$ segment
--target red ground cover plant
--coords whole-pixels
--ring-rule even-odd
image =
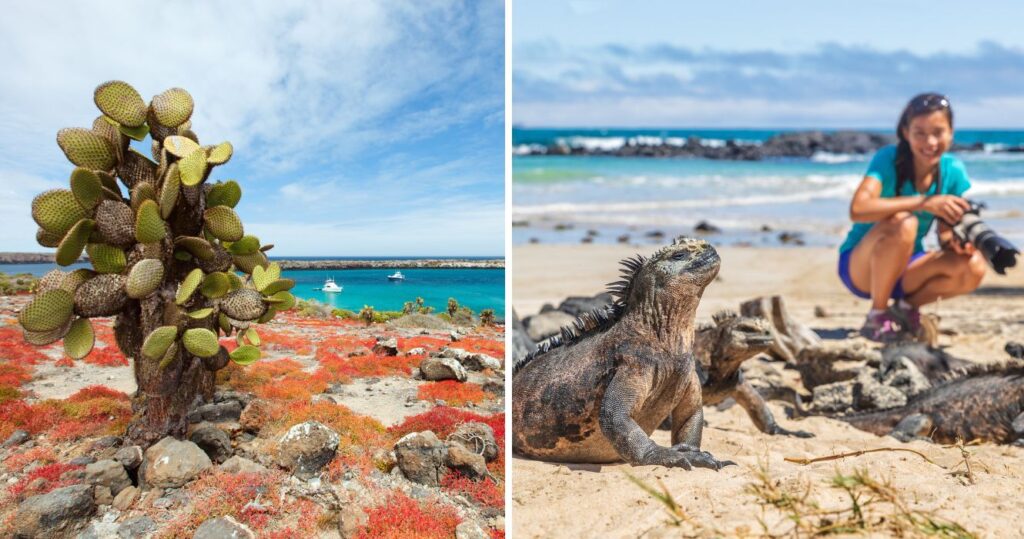
[[[260,361],[252,365],[242,366],[229,362],[228,366],[217,373],[217,383],[226,385],[241,391],[252,392],[261,398],[277,400],[308,400],[314,393],[322,393],[327,387],[329,379],[324,373],[309,373],[304,371],[302,363],[290,358],[283,358],[278,360],[268,361]]]
[[[0,359],[5,359],[21,365],[34,365],[42,361],[49,361],[49,357],[41,352],[40,348],[26,343],[21,330],[16,327],[8,327],[0,328]]]
[[[68,441],[91,435],[123,434],[131,415],[129,398],[126,394],[101,386],[91,386],[81,390],[65,400],[46,400],[33,404],[29,404],[22,400],[11,400],[0,404],[0,438],[7,438],[14,430],[23,429],[32,434],[47,434],[53,441]]]
[[[478,353],[482,353],[500,359],[505,357],[504,340],[495,338],[469,337],[464,337],[457,342],[452,344],[452,347],[461,348],[469,352]]]
[[[429,382],[419,385],[417,397],[420,400],[428,401],[443,400],[448,406],[464,406],[469,403],[479,403],[486,399],[487,395],[479,384],[458,382],[454,380],[443,380],[445,381]]]
[[[79,480],[60,480],[61,475],[69,471],[83,468],[83,466],[64,463],[54,463],[41,466],[32,470],[8,489],[8,497],[17,500],[49,492],[55,489],[64,487],[79,483]],[[45,481],[40,487],[29,487],[33,482],[42,477]]]
[[[190,498],[189,512],[179,516],[162,528],[158,536],[168,538],[191,537],[200,524],[208,519],[228,515],[253,529],[259,537],[315,537],[322,510],[312,501],[301,499],[289,502],[280,498],[279,491],[286,477],[284,473],[276,471],[260,473],[242,473],[234,474],[215,471],[205,475],[187,487]]]
[[[360,354],[364,354],[370,350],[376,343],[375,337],[366,337],[355,335],[330,335],[317,342],[317,358],[320,359],[323,354],[327,354],[345,356],[355,353]]]
[[[395,492],[381,505],[366,510],[368,521],[355,537],[359,539],[448,539],[454,536],[454,529],[461,521],[453,508],[433,502],[420,503],[400,492]]]
[[[394,376],[411,376],[413,368],[417,367],[425,356],[391,356],[365,355],[345,357],[330,352],[318,353],[321,368],[325,370],[334,381],[345,383],[352,378]]]
[[[407,338],[398,338],[398,345],[399,349],[405,352],[414,348],[423,348],[428,352],[438,351],[443,347],[451,344],[450,338],[444,337],[418,336]]]
[[[271,409],[266,423],[261,431],[261,436],[264,432],[270,437],[276,437],[292,426],[307,421],[313,420],[327,425],[339,434],[340,439],[338,453],[359,454],[371,452],[377,448],[390,448],[392,440],[384,426],[374,418],[357,414],[345,406],[329,402],[311,403],[307,400],[287,403],[276,403]]]
[[[129,362],[122,352],[115,346],[109,345],[101,348],[99,347],[94,348],[82,361],[86,363],[103,367],[122,367],[129,366]]]
[[[52,447],[46,446],[36,446],[27,450],[11,455],[4,460],[4,467],[7,472],[15,473],[19,472],[32,462],[37,462],[45,464],[57,462],[57,457]]]
[[[0,362],[0,404],[11,400],[18,399],[22,396],[21,392],[18,388],[32,379],[31,369],[15,363],[9,362]]]
[[[443,477],[441,487],[449,491],[462,494],[483,506],[495,508],[502,508],[504,504],[504,490],[501,484],[486,478],[479,480],[473,480],[458,472],[452,472]]]

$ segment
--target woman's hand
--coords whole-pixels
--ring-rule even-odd
[[[954,237],[947,244],[950,251],[962,256],[971,256],[976,250],[975,246],[971,243],[968,242],[962,243]]]
[[[953,195],[933,195],[925,198],[921,205],[922,209],[941,219],[950,225],[954,225],[959,222],[962,216],[970,207],[969,203],[963,198]]]

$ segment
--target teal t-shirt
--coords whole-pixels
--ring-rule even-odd
[[[969,189],[970,183],[964,165],[961,160],[947,153],[940,158],[941,187],[943,192],[937,193],[938,182],[933,181],[927,193],[918,193],[915,189],[912,181],[904,181],[902,196],[945,194],[960,196]],[[889,145],[878,150],[872,159],[865,175],[878,179],[882,183],[881,198],[895,197],[897,183],[895,159],[897,153],[895,145]],[[840,253],[852,250],[873,226],[874,222],[854,223],[840,249]],[[923,211],[914,212],[918,219],[918,228],[914,246],[914,253],[924,251],[923,240],[931,226],[934,216],[930,213]]]

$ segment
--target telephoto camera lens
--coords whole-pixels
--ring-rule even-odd
[[[1006,269],[1015,266],[1019,251],[1014,245],[991,229],[980,217],[979,212],[980,208],[972,202],[972,210],[964,214],[960,222],[954,228],[954,232],[960,240],[970,242],[980,251],[993,269],[1000,275],[1005,275]]]

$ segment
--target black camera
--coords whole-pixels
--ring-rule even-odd
[[[971,208],[963,214],[959,223],[952,227],[953,234],[960,243],[971,243],[979,250],[994,270],[1004,276],[1007,268],[1016,266],[1017,256],[1021,253],[1014,245],[994,231],[980,218],[980,211],[986,207],[983,203],[968,200]]]

